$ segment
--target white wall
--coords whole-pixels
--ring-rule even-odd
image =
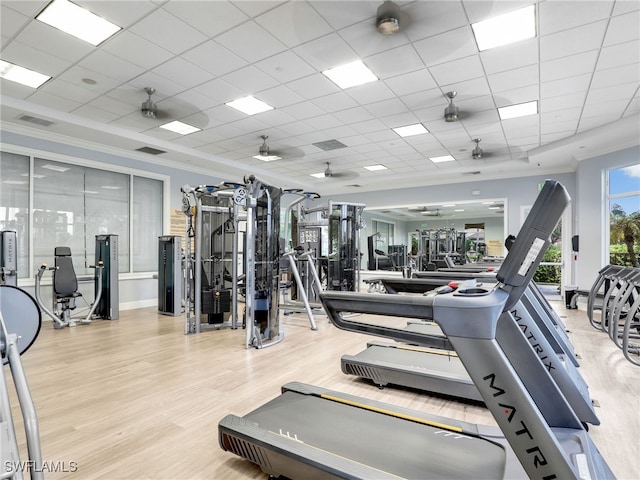
[[[619,168],[640,163],[640,146],[626,149],[581,161],[578,166],[576,174],[577,182],[576,191],[575,232],[579,235],[580,251],[575,265],[577,284],[582,288],[589,288],[593,283],[599,270],[610,262],[606,256],[607,246],[605,242],[605,235],[604,226],[608,225],[609,212],[606,202],[605,177],[607,169]]]

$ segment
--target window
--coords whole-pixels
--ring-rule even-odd
[[[16,232],[18,247],[17,268],[19,277],[29,277],[28,258],[29,221],[28,214],[29,184],[29,157],[0,151],[0,231],[11,230]]]
[[[376,238],[374,248],[382,251],[386,254],[388,251],[388,247],[393,244],[394,240],[394,225],[395,224],[378,220],[372,220],[372,230],[373,234],[379,234]]]
[[[640,163],[626,167],[608,170],[608,206],[610,223],[609,228],[609,263],[619,265],[638,266],[638,257],[640,253]]]
[[[0,228],[17,231],[20,257],[18,268],[19,278],[30,278],[38,264],[52,263],[55,246],[68,246],[71,250],[77,275],[94,274],[89,266],[95,264],[95,236],[101,234],[118,234],[120,273],[148,272],[157,270],[157,240],[163,230],[163,181],[130,174],[47,159],[2,152],[0,167],[3,181],[0,197]],[[29,253],[33,259],[29,266]],[[30,193],[33,204],[29,204]]]

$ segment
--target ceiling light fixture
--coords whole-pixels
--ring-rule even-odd
[[[148,118],[155,119],[157,115],[157,108],[156,104],[152,101],[151,96],[155,93],[156,89],[149,87],[145,87],[144,90],[148,95],[148,99],[142,103],[141,109],[141,113],[143,117]]]
[[[121,27],[112,23],[77,5],[67,0],[54,0],[35,18],[51,26],[96,46],[121,30]]]
[[[536,37],[535,4],[530,6],[472,24],[472,27],[477,44],[480,51],[513,43],[524,39]]]
[[[453,104],[453,100],[458,93],[455,91],[450,91],[446,93],[446,96],[449,100],[449,105],[445,108],[444,113],[444,117],[446,122],[454,122],[458,120],[459,108]]]
[[[201,130],[200,128],[178,121],[173,121],[158,127],[164,129],[183,135],[187,135]]]
[[[498,112],[501,120],[516,118],[529,115],[534,115],[538,113],[538,104],[537,100],[533,101],[498,108]]]
[[[380,164],[374,165],[373,165],[362,167],[370,171],[375,171],[386,170],[387,168],[386,166]]]
[[[429,133],[427,129],[423,125],[419,123],[420,124],[407,125],[407,126],[392,128],[393,131],[402,137],[406,137],[420,134],[424,134]]]
[[[315,173],[309,175],[316,178],[325,178],[325,173],[323,172],[319,172],[321,173]]]
[[[387,0],[377,8],[376,24],[378,32],[385,35],[392,35],[400,30],[399,7],[394,2]]]
[[[32,88],[38,88],[52,77],[34,71],[2,60],[0,60],[0,77]]]
[[[352,87],[379,80],[378,79],[375,74],[360,60],[356,60],[356,61],[321,72],[342,89],[346,89]]]
[[[252,115],[274,109],[275,108],[261,101],[251,95],[224,104],[242,112],[248,115]]]
[[[446,156],[429,157],[429,160],[433,162],[434,163],[441,163],[446,162],[453,161],[456,159],[450,155],[444,155]]]

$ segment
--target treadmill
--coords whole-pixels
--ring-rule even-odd
[[[346,330],[421,343],[421,334],[385,326],[360,323],[361,317],[343,316],[349,312],[404,316],[415,310],[421,310],[440,326],[476,384],[499,429],[460,422],[300,384],[286,384],[281,395],[243,417],[228,415],[219,422],[219,442],[221,447],[255,463],[267,474],[292,478],[476,478],[480,476],[493,478],[572,479],[587,478],[615,478],[564,396],[561,387],[555,383],[509,312],[517,303],[549,244],[549,237],[569,199],[564,187],[556,182],[547,180],[497,278],[499,282],[493,289],[473,289],[418,297],[364,294],[352,292],[323,292],[320,297],[333,324]]]

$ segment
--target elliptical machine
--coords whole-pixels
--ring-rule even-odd
[[[104,267],[103,261],[99,261],[96,265],[90,265],[89,268],[95,269],[96,294],[94,302],[90,305],[78,290],[78,281],[72,261],[70,247],[54,247],[54,266],[49,268],[45,262],[39,267],[35,277],[35,296],[39,306],[53,321],[54,329],[77,326],[77,323],[84,324],[91,323],[94,313],[100,302],[102,294],[102,271]],[[53,307],[53,311],[44,304],[41,297],[41,282],[43,275],[46,270],[52,271]],[[88,313],[84,316],[72,316],[72,311],[77,308],[76,302],[77,298],[82,298],[85,302]]]

